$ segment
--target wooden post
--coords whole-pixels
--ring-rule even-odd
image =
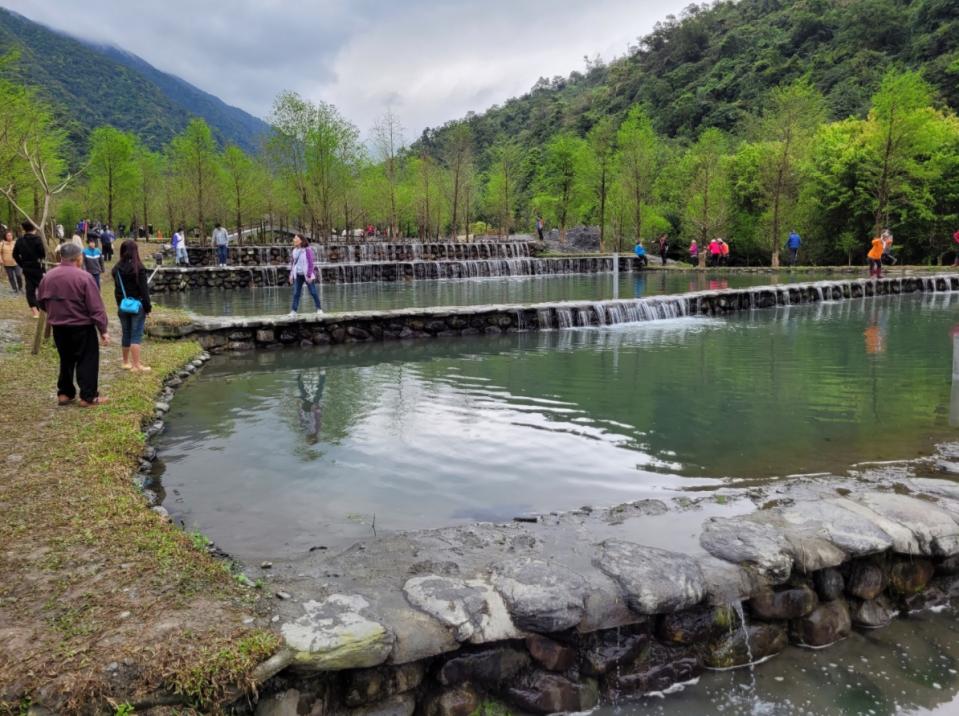
[[[31,354],[33,355],[37,355],[39,351],[42,339],[49,336],[50,328],[46,320],[46,312],[41,311],[38,319]]]

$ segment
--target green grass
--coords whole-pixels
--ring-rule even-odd
[[[56,351],[48,342],[35,357],[28,348],[35,326],[22,302],[0,298],[0,318],[21,320],[24,347],[0,352],[0,370],[6,378],[0,382],[0,498],[0,543],[16,547],[0,551],[0,623],[18,625],[12,641],[0,646],[0,713],[18,713],[21,703],[38,703],[41,692],[47,701],[41,704],[57,713],[73,712],[83,706],[103,710],[157,690],[174,690],[210,710],[246,683],[248,672],[277,648],[277,636],[241,624],[253,611],[259,590],[238,584],[224,564],[208,555],[206,536],[182,532],[149,509],[131,479],[145,441],[141,427],[152,419],[154,402],[164,378],[201,352],[196,342],[147,342],[143,359],[155,369],[149,374],[132,374],[119,370],[119,348],[115,345],[101,350],[101,390],[112,402],[97,408],[55,407]],[[136,665],[132,678],[111,678],[104,666],[125,659]]]

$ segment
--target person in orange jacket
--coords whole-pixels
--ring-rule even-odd
[[[872,239],[871,248],[867,255],[869,261],[870,277],[881,278],[882,258],[885,247],[885,241],[882,236],[878,236]]]

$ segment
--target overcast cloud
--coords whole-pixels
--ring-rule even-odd
[[[615,58],[668,14],[679,12],[690,0],[489,0],[482,1],[372,0],[162,0],[0,0],[4,6],[51,27],[135,52],[150,63],[260,117],[267,118],[274,97],[281,89],[291,89],[312,100],[333,103],[365,133],[389,103],[400,117],[408,140],[416,138],[425,127],[438,125],[527,91],[540,76],[568,75],[570,71],[583,68],[583,55]]]

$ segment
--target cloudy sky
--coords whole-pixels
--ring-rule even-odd
[[[540,76],[566,75],[584,66],[583,55],[615,58],[669,13],[679,13],[688,0],[235,0],[0,0],[0,4],[48,26],[132,51],[160,69],[176,75],[256,115],[266,117],[277,91],[289,88],[312,100],[332,102],[365,133],[388,104],[401,117],[407,139],[414,139],[426,126],[435,126],[527,91]]]

